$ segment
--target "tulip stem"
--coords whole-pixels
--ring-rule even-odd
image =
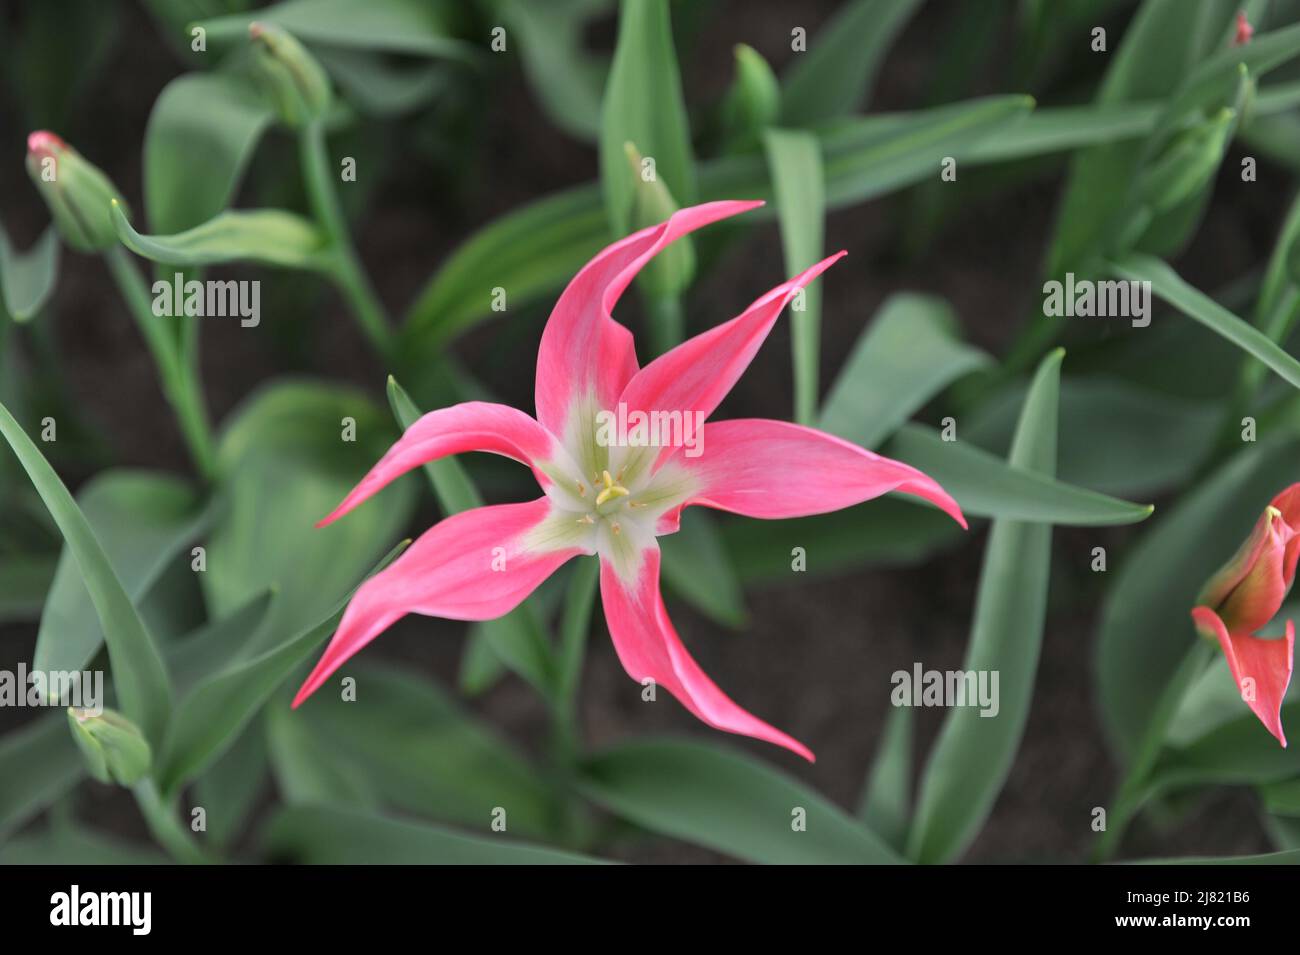
[[[1142,806],[1155,792],[1151,776],[1171,724],[1187,691],[1212,660],[1217,647],[1208,640],[1198,636],[1169,680],[1159,698],[1138,746],[1133,753],[1129,768],[1117,790],[1107,817],[1107,825],[1093,852],[1093,862],[1107,862],[1118,849],[1125,830]]]
[[[190,864],[205,864],[211,861],[203,849],[180,824],[175,815],[174,807],[166,805],[162,799],[153,780],[147,777],[132,788],[135,798],[148,827],[156,840],[179,862]]]
[[[362,266],[350,236],[334,185],[324,129],[320,121],[313,121],[304,126],[300,135],[300,150],[303,176],[313,214],[326,235],[334,256],[334,267],[329,273],[357,316],[361,329],[383,358],[390,357],[392,350],[392,325]]]
[[[154,313],[149,292],[139,272],[131,262],[129,253],[119,244],[105,250],[104,258],[118,288],[145,340],[159,373],[163,390],[176,415],[184,438],[197,468],[204,479],[209,480],[215,475],[215,444],[199,382],[196,319],[178,315],[175,320],[190,323],[178,335],[172,333]]]
[[[599,559],[579,559],[567,588],[559,631],[560,637],[557,672],[557,683],[553,706],[553,743],[556,762],[563,766],[570,766],[578,758],[580,747],[575,704],[599,576]]]

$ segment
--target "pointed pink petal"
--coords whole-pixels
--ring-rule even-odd
[[[717,729],[770,742],[793,751],[811,762],[815,757],[803,744],[752,715],[733,702],[707,677],[687,652],[668,617],[659,588],[660,553],[656,547],[644,550],[635,581],[627,586],[609,561],[602,558],[601,575],[601,593],[606,619],[618,656],[628,675],[638,682],[650,679],[671,693],[695,716]]]
[[[681,507],[697,504],[759,518],[792,518],[835,511],[895,491],[920,497],[936,505],[965,528],[966,522],[958,504],[933,479],[909,465],[876,454],[827,433],[791,423],[767,419],[738,419],[704,424],[700,455],[694,459],[681,452],[672,458],[675,467],[683,467],[701,486]],[[676,531],[681,506],[661,517],[658,533]]]
[[[498,618],[513,609],[561,565],[584,550],[577,546],[549,547],[532,544],[530,534],[552,513],[549,501],[545,497],[531,502],[488,506],[455,514],[432,527],[392,564],[363,583],[352,598],[327,649],[296,696],[293,705],[298,706],[340,666],[393,623],[410,612],[459,620],[484,620]]]
[[[1253,699],[1244,700],[1269,732],[1286,748],[1287,744],[1281,721],[1281,708],[1292,674],[1295,634],[1293,621],[1287,621],[1285,637],[1278,639],[1263,639],[1242,633],[1230,634],[1219,616],[1208,607],[1198,606],[1191,613],[1199,631],[1216,636],[1224,652],[1236,685],[1243,694],[1249,685],[1243,682],[1249,679],[1253,685]]]
[[[573,399],[592,391],[601,408],[610,408],[638,368],[630,332],[610,316],[622,293],[645,265],[668,244],[701,227],[762,205],[752,201],[719,201],[681,209],[664,223],[635,233],[605,248],[574,277],[558,300],[545,327],[539,349],[535,389],[538,420],[555,434],[563,437]]]
[[[350,511],[406,472],[436,459],[468,451],[483,451],[503,455],[533,467],[539,482],[544,488],[550,481],[535,465],[548,461],[558,453],[558,441],[536,421],[523,412],[505,405],[476,401],[459,404],[425,414],[411,425],[383,457],[333,511],[318,523],[318,527],[327,525]]]
[[[841,251],[812,266],[794,278],[768,292],[753,303],[739,316],[690,339],[650,363],[629,381],[618,401],[625,402],[629,411],[695,412],[704,419],[717,407],[746,369],[782,311],[800,290],[847,253]],[[659,462],[671,455],[673,449],[665,448]]]
[[[1292,532],[1287,542],[1283,572],[1285,585],[1289,589],[1294,580],[1297,562],[1300,557],[1300,483],[1295,483],[1276,495],[1271,504],[1281,512],[1283,521]]]

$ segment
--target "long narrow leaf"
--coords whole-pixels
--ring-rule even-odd
[[[785,124],[803,126],[853,113],[866,98],[881,61],[897,34],[919,5],[920,0],[854,0],[839,10],[830,23],[808,40],[808,51],[798,53],[783,79],[782,119]]]
[[[1293,386],[1300,389],[1300,363],[1256,327],[1236,316],[1204,294],[1187,283],[1170,267],[1162,261],[1149,256],[1134,254],[1112,263],[1113,270],[1126,280],[1150,282],[1153,292],[1188,316],[1256,358]]]
[[[202,266],[238,261],[247,261],[289,268],[324,269],[333,261],[322,232],[314,225],[296,214],[277,210],[227,211],[187,231],[169,235],[144,235],[134,229],[124,214],[121,203],[113,203],[113,220],[120,242],[135,253],[155,262],[180,266]]]
[[[154,103],[144,140],[144,183],[145,205],[150,229],[167,235],[189,229],[219,214],[232,200],[254,151],[273,118],[273,110],[248,77],[234,72],[185,73],[167,85]]]
[[[602,860],[488,835],[474,836],[436,825],[342,809],[318,807],[284,809],[273,818],[262,836],[265,847],[275,856],[289,856],[302,863],[340,865],[375,864],[550,865],[599,864]]]
[[[63,794],[85,775],[87,765],[68,731],[66,718],[61,712],[37,720],[0,738],[0,778],[5,782],[0,788],[0,840]]]
[[[197,774],[233,744],[239,732],[274,692],[328,637],[351,596],[347,594],[324,619],[285,642],[252,659],[240,662],[199,682],[178,707],[160,754],[156,777],[163,792],[168,794]],[[393,560],[406,547],[404,542],[395,548],[370,573],[376,573]]]
[[[888,298],[857,341],[832,386],[821,412],[819,427],[871,450],[951,382],[992,362],[987,354],[955,338],[956,320],[949,303],[936,297],[901,292]]]
[[[889,715],[860,800],[858,816],[895,850],[903,851],[907,835],[910,815],[913,760],[913,715],[910,707],[895,707]]]
[[[115,469],[102,472],[81,488],[76,501],[132,602],[140,606],[166,570],[177,565],[183,547],[198,538],[212,521],[213,509],[200,506],[199,494],[186,482],[174,476],[156,472]],[[65,548],[45,601],[32,666],[41,671],[70,671],[82,669],[104,645],[104,631],[71,547]]]
[[[14,321],[25,322],[38,313],[53,291],[58,277],[61,245],[56,230],[51,225],[27,251],[19,252],[13,247],[5,230],[0,226],[0,294],[3,300],[4,310]]]
[[[961,441],[944,441],[938,432],[926,426],[912,424],[902,427],[886,447],[886,453],[921,469],[941,483],[958,500],[967,514],[1064,525],[1089,526],[1135,523],[1146,519],[1153,512],[1153,506],[1131,503],[1057,481],[1050,472],[1025,469]]]
[[[820,146],[815,136],[801,131],[770,129],[764,134],[763,141],[775,194],[787,274],[795,275],[824,258],[825,186]],[[791,315],[791,330],[795,399],[794,420],[810,426],[815,420],[819,398],[819,369],[822,283],[814,283],[797,299]]]
[[[967,848],[988,816],[1009,772],[1028,718],[1046,613],[1050,563],[1051,528],[1047,525],[1001,519],[995,522],[987,542],[964,671],[998,676],[997,712],[990,716],[981,708],[967,706],[951,709],[926,764],[908,843],[908,857],[921,862],[950,862]],[[1043,359],[1027,397],[1007,463],[1013,468],[1035,471],[1050,477],[1055,469],[1059,377],[1062,354],[1059,350]]]
[[[647,740],[621,746],[588,760],[584,768],[582,788],[590,797],[624,818],[653,831],[707,847],[746,861],[782,864],[828,863],[894,863],[903,861],[874,834],[818,794],[757,761],[720,746],[667,740]]]
[[[613,233],[620,236],[630,231],[634,184],[628,169],[625,144],[632,143],[643,157],[653,158],[656,178],[664,183],[681,206],[695,202],[696,184],[689,129],[673,41],[667,0],[623,0],[620,10],[619,34],[602,104],[599,144],[601,177],[606,212]]]
[[[14,451],[59,528],[76,561],[103,628],[123,712],[155,743],[161,739],[171,706],[171,693],[167,672],[151,636],[85,518],[68,489],[6,407],[0,404],[0,432]]]

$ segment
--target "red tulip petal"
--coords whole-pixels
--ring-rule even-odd
[[[483,507],[453,515],[432,527],[392,564],[363,583],[354,594],[327,649],[293,701],[296,708],[338,668],[394,622],[409,613],[463,620],[496,619],[513,609],[562,564],[576,555],[593,551],[566,528],[573,524],[572,516],[553,511],[546,497],[530,502]]]
[[[1233,677],[1247,704],[1269,732],[1286,748],[1287,744],[1281,721],[1281,707],[1290,681],[1293,664],[1295,633],[1293,621],[1287,621],[1285,637],[1278,639],[1265,639],[1242,634],[1230,634],[1222,619],[1208,607],[1198,606],[1191,611],[1198,630],[1215,636],[1224,652]]]
[[[673,241],[701,227],[760,206],[762,202],[724,201],[703,204],[679,210],[663,224],[639,231],[607,247],[578,272],[558,299],[544,330],[538,352],[535,392],[538,420],[555,435],[565,438],[574,401],[591,394],[600,408],[611,408],[638,368],[630,332],[611,317],[611,311],[628,285],[654,256]]]
[[[466,402],[426,414],[413,423],[370,471],[333,511],[318,523],[318,527],[327,525],[350,511],[406,472],[436,459],[468,451],[481,451],[499,454],[531,466],[543,487],[550,482],[539,466],[564,457],[563,449],[551,434],[527,414],[509,406],[484,402]]]
[[[602,557],[601,591],[606,620],[618,655],[628,675],[638,682],[650,679],[676,697],[691,713],[714,728],[767,741],[786,748],[813,762],[815,757],[807,747],[739,707],[714,684],[689,655],[668,618],[659,587],[660,554],[657,548],[648,548],[644,552],[633,581],[625,583],[611,563]]]
[[[672,458],[672,468],[682,468],[695,479],[698,488],[686,502],[660,519],[659,533],[676,530],[681,508],[692,503],[759,518],[792,518],[835,511],[895,491],[918,496],[936,505],[964,528],[967,524],[958,504],[935,481],[914,467],[876,454],[827,433],[791,423],[766,419],[740,419],[707,423],[703,428],[702,453],[695,459],[680,453]]]
[[[1283,490],[1273,499],[1272,504],[1282,515],[1282,519],[1290,529],[1292,533],[1287,543],[1283,570],[1286,587],[1290,587],[1294,580],[1298,557],[1300,559],[1300,483],[1296,483]]]
[[[748,366],[782,311],[801,289],[847,253],[840,252],[825,259],[762,296],[737,317],[690,339],[653,361],[633,377],[619,398],[630,411],[664,411],[698,415],[701,420],[713,412]],[[664,448],[659,461],[671,456],[676,448]]]
[[[1263,627],[1277,614],[1290,586],[1286,573],[1287,550],[1295,532],[1270,509],[1261,518],[1242,550],[1243,562],[1240,569],[1245,570],[1218,603],[1205,603],[1213,607],[1229,632],[1251,634]],[[1232,572],[1225,568],[1224,575]],[[1229,568],[1236,566],[1230,562]]]

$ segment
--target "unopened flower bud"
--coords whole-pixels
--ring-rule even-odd
[[[1199,634],[1220,645],[1244,701],[1283,747],[1287,746],[1280,711],[1292,676],[1295,630],[1293,621],[1287,620],[1285,634],[1279,639],[1254,635],[1277,614],[1293,582],[1300,551],[1300,483],[1280,492],[1269,504],[1236,554],[1206,583],[1191,614]]]
[[[249,25],[249,34],[254,48],[257,73],[263,89],[283,122],[295,129],[323,117],[327,113],[332,101],[331,87],[325,70],[297,39],[283,29],[268,23],[254,22]]]
[[[739,43],[735,48],[736,72],[735,79],[722,105],[722,118],[727,137],[733,149],[747,148],[756,144],[761,132],[776,120],[780,107],[780,86],[766,60],[751,47]]]
[[[641,155],[632,143],[625,143],[625,150],[634,184],[631,223],[635,230],[660,225],[680,209],[668,186],[657,174],[652,163]],[[684,236],[669,245],[644,267],[639,280],[644,291],[652,297],[659,298],[679,295],[688,287],[693,278],[695,267],[694,251],[689,237]]]
[[[150,746],[137,726],[119,713],[106,709],[97,715],[88,710],[69,707],[67,713],[73,736],[87,763],[92,776],[103,783],[115,782],[124,786],[131,786],[150,772],[152,758]]]
[[[1236,112],[1223,107],[1215,115],[1176,135],[1145,173],[1139,185],[1139,194],[1155,215],[1167,212],[1201,191],[1218,170],[1235,124]]]
[[[29,134],[26,164],[29,174],[48,206],[57,229],[67,246],[82,252],[100,251],[118,243],[111,217],[111,201],[120,194],[106,175],[55,134],[47,131],[38,131]]]

